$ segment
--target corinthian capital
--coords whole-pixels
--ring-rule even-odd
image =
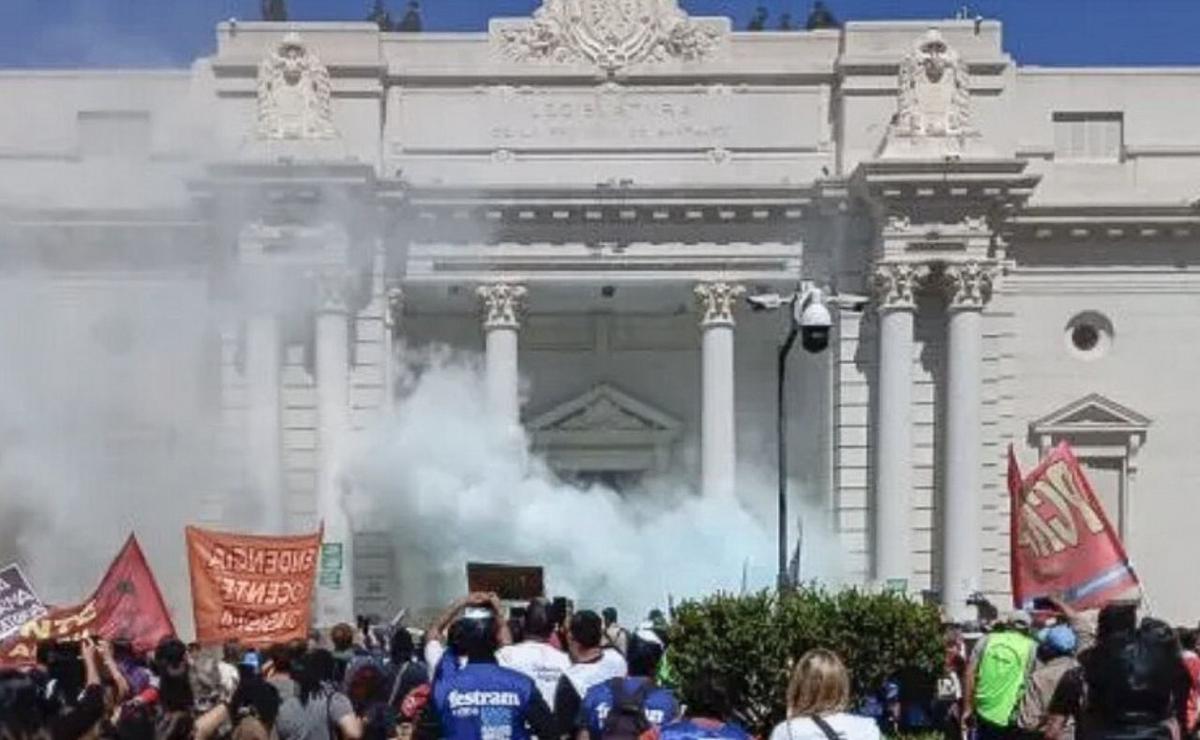
[[[525,300],[528,292],[526,286],[514,284],[498,283],[478,287],[477,292],[483,312],[483,322],[485,329],[504,328],[519,328]]]
[[[734,309],[737,301],[745,292],[744,286],[732,283],[720,282],[696,284],[694,291],[702,316],[700,324],[704,327],[734,324]]]
[[[987,302],[991,296],[995,270],[994,266],[975,261],[948,265],[943,272],[943,284],[951,310],[980,310]]]
[[[924,267],[907,263],[881,263],[876,265],[872,277],[872,291],[878,308],[882,310],[911,309],[915,307],[914,295],[926,271]]]

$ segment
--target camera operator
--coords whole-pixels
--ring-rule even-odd
[[[480,740],[486,737],[505,737],[511,740],[527,740],[532,733],[543,740],[556,738],[556,726],[549,707],[531,678],[496,663],[496,651],[510,640],[500,601],[494,594],[476,594],[450,608],[449,615],[461,615],[447,628],[443,618],[431,632],[430,641],[438,640],[444,632],[449,638],[449,645],[438,658],[431,701],[426,706],[414,734],[415,740]]]

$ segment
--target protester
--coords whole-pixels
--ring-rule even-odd
[[[508,640],[506,624],[496,596],[475,595],[460,603],[461,615],[450,628],[450,661],[442,659],[443,670],[435,680],[431,700],[426,706],[414,734],[415,740],[433,740],[440,737],[449,740],[491,740],[495,738],[510,740],[526,740],[532,733],[542,740],[556,738],[556,727],[552,713],[531,678],[496,663],[496,653]]]
[[[847,714],[851,699],[849,673],[839,657],[828,650],[816,649],[804,654],[796,665],[787,692],[787,720],[776,727],[771,734],[770,740],[878,740],[881,736],[877,725],[871,719]]]
[[[974,720],[978,740],[997,740],[1013,737],[1015,730],[1016,710],[1025,688],[1027,678],[1035,664],[1036,642],[1027,634],[1031,626],[1031,617],[1025,611],[1016,611],[977,643],[971,655],[966,674],[964,694],[964,723],[969,725]]]
[[[1183,650],[1182,654],[1183,662],[1188,674],[1190,683],[1187,704],[1187,724],[1184,732],[1185,736],[1195,736],[1197,729],[1197,724],[1200,719],[1200,656],[1197,652],[1197,631],[1192,629],[1179,629],[1178,634],[1181,646]]]
[[[332,688],[336,668],[334,656],[328,651],[317,649],[297,658],[290,655],[296,693],[282,700],[275,726],[279,740],[339,740],[359,740],[362,736],[362,725],[348,697]],[[331,733],[336,727],[338,738]]]
[[[663,725],[660,731],[660,740],[750,740],[751,736],[739,725],[733,721],[733,711],[725,682],[717,673],[706,671],[697,676],[694,684],[687,687],[686,693],[690,700],[686,707],[685,715],[675,721]]]
[[[550,708],[554,708],[555,694],[560,680],[572,663],[566,653],[550,645],[549,641],[555,626],[550,622],[549,605],[544,599],[537,599],[529,603],[522,624],[525,640],[514,645],[502,647],[497,654],[498,664],[517,671],[532,679]]]
[[[617,677],[594,685],[585,695],[576,722],[575,730],[593,740],[608,738],[639,738],[676,719],[679,714],[679,705],[672,691],[656,685],[655,677],[665,648],[652,631],[640,631],[628,641],[628,677]]]
[[[1067,674],[1052,704],[1051,713],[1055,718],[1075,718],[1078,737],[1100,740],[1135,738],[1177,738],[1185,726],[1190,679],[1182,657],[1182,651],[1173,631],[1163,621],[1147,618],[1138,626],[1136,602],[1114,602],[1102,609],[1099,615],[1095,645],[1079,655],[1080,668]]]
[[[555,691],[554,712],[559,726],[565,734],[571,732],[574,727],[583,699],[592,687],[615,678],[624,677],[628,670],[625,660],[614,650],[603,650],[603,624],[599,615],[592,611],[575,612],[570,621],[568,643],[572,664],[561,678]]]
[[[1065,676],[1079,666],[1075,656],[1077,637],[1075,633],[1068,625],[1062,624],[1047,628],[1038,633],[1037,664],[1029,677],[1017,710],[1017,726],[1023,731],[1062,740],[1073,740],[1075,733],[1075,725],[1072,717],[1057,715],[1051,711],[1055,696],[1059,694]]]
[[[298,685],[293,675],[293,660],[304,654],[307,646],[303,644],[285,644],[281,643],[271,646],[267,651],[268,663],[261,668],[267,679],[276,689],[282,701],[286,700],[297,695]]]
[[[605,637],[605,647],[614,649],[623,655],[627,654],[628,649],[629,633],[618,621],[618,611],[613,607],[607,607],[602,612],[602,617],[604,621]]]
[[[416,689],[429,681],[429,673],[426,666],[416,660],[416,651],[412,635],[407,628],[397,628],[390,641],[389,648],[390,655],[389,666],[392,677],[392,684],[388,703],[399,710],[405,699]]]
[[[330,640],[332,644],[332,652],[335,662],[334,680],[339,683],[343,681],[350,663],[359,653],[355,644],[355,629],[347,623],[339,623],[330,630]]]

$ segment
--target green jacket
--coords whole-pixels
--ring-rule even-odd
[[[974,706],[977,715],[991,724],[1006,728],[1011,724],[1015,710],[1023,694],[1027,675],[1035,657],[1036,642],[1028,636],[1014,632],[997,632],[987,636],[976,668]]]

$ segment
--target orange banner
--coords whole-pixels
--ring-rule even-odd
[[[302,536],[276,537],[230,534],[188,527],[186,533],[197,641],[203,644],[214,644],[234,639],[253,646],[307,638],[311,614],[311,601],[322,532]]]
[[[0,644],[0,666],[27,664],[35,661],[37,643],[41,640],[76,641],[86,636],[101,637],[108,640],[129,640],[139,652],[152,650],[161,639],[175,634],[172,622],[156,582],[136,538],[131,535],[109,568],[97,589],[88,601],[74,607],[55,609],[48,614],[25,624],[12,638]]]

